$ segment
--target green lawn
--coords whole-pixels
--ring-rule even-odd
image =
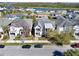
[[[49,43],[2,43],[2,45],[11,46],[17,46],[28,45],[39,44],[49,45],[47,44]]]
[[[66,5],[62,3],[53,4],[51,3],[15,3],[17,4],[12,4],[16,7],[22,7],[26,8],[30,7],[39,8],[59,8],[72,9],[79,9],[79,5],[71,5],[73,4],[69,5]]]

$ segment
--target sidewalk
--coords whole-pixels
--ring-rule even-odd
[[[71,40],[70,43],[79,43],[79,40]]]
[[[49,41],[45,40],[23,40],[25,41],[19,40],[9,40],[4,43],[51,43]],[[5,41],[0,41],[3,42]]]

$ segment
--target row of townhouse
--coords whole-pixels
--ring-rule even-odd
[[[22,35],[24,38],[26,36],[32,35],[33,32],[34,37],[41,37],[46,35],[48,29],[57,30],[60,34],[62,31],[69,31],[71,29],[71,26],[72,24],[69,24],[69,22],[67,23],[67,21],[65,21],[64,22],[62,21],[62,23],[60,25],[57,23],[57,28],[56,28],[56,23],[51,21],[51,20],[48,20],[48,19],[39,19],[34,24],[32,23],[32,19],[17,19],[10,22],[9,21],[7,22],[8,24],[6,24],[6,22],[4,22],[4,24],[3,23],[1,25],[5,25],[6,24],[8,27],[9,28],[9,36],[10,36],[10,39],[15,39],[15,38],[19,34]],[[79,35],[78,34],[79,33],[79,25],[75,25],[75,26],[73,26],[73,28],[75,31],[74,31],[74,35],[76,39],[79,39],[78,37]],[[2,27],[0,27],[0,35],[3,35],[4,32],[3,30]],[[63,25],[61,26],[61,25]],[[8,23],[9,22],[9,23]],[[66,24],[65,23],[66,23]],[[65,25],[64,25],[65,24]],[[70,29],[69,28],[70,28]]]
[[[70,12],[68,13],[63,16],[58,13],[55,13],[50,16],[55,17],[57,18],[50,20],[49,21],[48,16],[50,14],[46,13],[46,14],[37,13],[38,18],[37,16],[36,20],[37,18],[37,21],[33,23],[33,20],[31,19],[24,19],[16,18],[16,16],[14,15],[7,15],[6,18],[5,18],[1,20],[0,21],[0,26],[5,25],[7,25],[9,29],[9,35],[11,39],[13,39],[19,34],[24,37],[27,36],[32,35],[32,34],[36,37],[41,37],[45,35],[46,35],[48,29],[57,30],[60,34],[63,30],[65,32],[71,30],[72,27],[75,31],[74,30],[74,35],[76,39],[78,39],[79,39],[79,38],[78,38],[76,38],[76,36],[78,37],[79,36],[79,35],[77,35],[79,33],[79,30],[74,29],[75,25],[76,26],[79,28],[78,24],[79,26],[79,15],[75,14],[73,13],[75,12]],[[0,36],[2,33],[2,36],[4,32],[1,26],[0,29],[0,34],[1,32]],[[20,15],[18,17],[22,16],[24,15]]]

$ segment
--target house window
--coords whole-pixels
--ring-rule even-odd
[[[79,36],[79,33],[75,33],[75,35]]]
[[[10,33],[11,35],[15,35],[15,33]]]
[[[3,34],[3,32],[0,33]]]
[[[36,33],[36,35],[40,35],[40,33]]]
[[[47,29],[46,30],[47,32]]]
[[[38,31],[40,31],[40,29],[35,29]]]
[[[20,33],[23,34],[23,32]]]

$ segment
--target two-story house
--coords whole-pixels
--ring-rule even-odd
[[[41,37],[46,35],[48,29],[50,29],[54,30],[55,28],[55,26],[53,22],[47,19],[40,19],[36,21],[33,28],[34,28],[34,36],[37,37]]]

